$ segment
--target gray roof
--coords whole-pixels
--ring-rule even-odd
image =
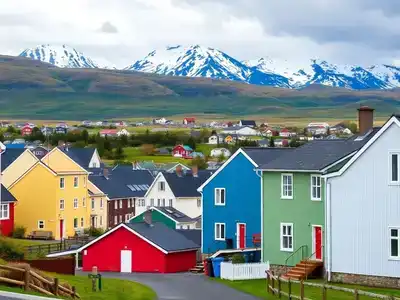
[[[6,146],[6,150],[1,154],[1,170],[4,170],[20,156],[26,149],[22,148],[21,149],[13,148],[7,148]]]
[[[86,169],[90,168],[89,167],[89,164],[92,158],[95,151],[95,148],[58,148],[62,151],[68,156],[82,167]]]
[[[177,222],[193,222],[196,221],[185,214],[176,209],[172,207],[156,207],[157,209],[165,214]]]
[[[244,126],[256,126],[256,122],[253,120],[241,120],[241,124]]]
[[[155,222],[150,225],[144,222],[140,222],[138,223],[130,223],[125,225],[129,227],[138,233],[145,238],[149,240],[161,248],[169,252],[187,250],[196,249],[200,248],[198,244],[187,238],[184,235],[160,222]]]
[[[183,235],[188,239],[192,241],[199,246],[200,249],[201,245],[201,230],[195,229],[176,229],[176,231]]]
[[[200,197],[201,195],[197,190],[212,174],[212,172],[207,170],[198,170],[198,176],[194,177],[191,172],[182,172],[182,175],[178,176],[175,172],[171,173],[163,172],[163,174],[171,189],[175,196],[176,197]]]
[[[109,170],[108,178],[104,177],[104,175],[98,173],[89,175],[89,180],[104,193],[107,194],[109,199],[114,199],[136,197],[143,197],[147,191],[153,180],[152,174],[147,170],[132,170],[132,166],[119,166],[113,170]]]
[[[7,188],[5,188],[2,184],[1,187],[1,202],[13,202],[17,201],[15,197],[9,192]]]
[[[356,140],[361,136],[357,135],[353,136],[347,139],[329,139],[315,140],[307,143],[281,156],[276,159],[261,165],[260,168],[266,170],[307,170],[318,171],[328,166],[358,150],[367,143],[370,138],[373,137],[380,128],[375,128],[361,140]]]
[[[250,147],[246,147],[241,149],[259,166],[265,164],[274,160],[285,154],[290,153],[296,148],[276,148],[270,147],[272,148]]]

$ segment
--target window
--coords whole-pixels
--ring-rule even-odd
[[[169,199],[169,207],[173,207],[173,199]]]
[[[225,224],[223,223],[215,223],[215,240],[218,240],[225,241]]]
[[[197,199],[197,207],[201,207],[201,199]]]
[[[87,198],[83,197],[82,202],[82,206],[85,207],[86,207],[86,199]]]
[[[60,180],[60,184],[59,182],[60,189],[64,189],[65,185],[65,178],[61,177]]]
[[[101,215],[99,221],[101,227],[103,224],[103,219]]]
[[[399,184],[400,182],[400,173],[399,175],[400,167],[400,158],[399,160],[400,153],[390,153],[390,183],[393,184]]]
[[[281,239],[281,251],[293,251],[293,224],[289,223],[281,223],[281,235],[280,233]]]
[[[122,209],[123,205],[123,201],[121,200],[119,200],[119,208]]]
[[[86,186],[86,177],[83,177],[83,182],[85,188]]]
[[[321,177],[318,175],[311,175],[311,200],[313,200],[317,201],[321,200]]]
[[[128,200],[127,207],[130,208],[131,204],[131,200],[129,198]]]
[[[118,209],[118,202],[117,199],[114,203],[114,209]]]
[[[59,205],[60,210],[64,210],[65,206],[65,201],[62,199],[61,198]]]
[[[129,220],[130,216],[131,215],[127,214],[125,216],[125,222],[128,222]]]
[[[150,199],[150,206],[154,206],[154,199]]]
[[[215,191],[215,205],[225,205],[226,200],[225,199],[226,193],[225,188],[216,188]]]
[[[73,205],[74,209],[78,208],[78,199],[75,198],[73,201]]]
[[[95,199],[93,198],[91,198],[91,209],[94,210],[95,208]]]
[[[0,206],[0,220],[4,220],[9,219],[9,205],[7,204],[3,204],[1,205]]]
[[[146,206],[146,202],[145,199],[141,199],[140,202],[141,200],[141,204],[143,207]]]
[[[45,227],[45,221],[43,220],[39,220],[38,223],[38,229],[44,229]]]
[[[104,198],[100,198],[100,207],[102,210],[104,206],[103,199]]]
[[[123,220],[123,216],[121,214],[119,217],[119,222],[121,223]]]
[[[78,186],[78,181],[79,181],[78,177],[74,177],[74,187],[77,188]]]
[[[160,207],[161,205],[161,199],[157,199],[157,206]]]
[[[293,199],[293,175],[291,174],[282,174],[281,181],[281,198],[284,199]]]
[[[390,258],[395,259],[400,259],[400,235],[400,227],[391,227],[390,229],[389,227],[390,235]]]
[[[73,221],[74,229],[78,228],[78,218],[74,218],[74,223]]]
[[[114,216],[114,223],[115,225],[118,224],[118,217],[116,216]]]
[[[84,219],[85,218],[81,217],[81,228],[84,228]]]
[[[165,199],[162,199],[162,206],[165,207],[166,206],[166,202]]]
[[[161,191],[165,191],[165,182],[160,181],[158,184],[158,190]]]

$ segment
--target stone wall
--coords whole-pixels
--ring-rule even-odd
[[[292,267],[287,267],[283,265],[270,265],[270,271],[274,272],[274,275],[279,276],[280,276],[288,272]]]
[[[379,276],[374,276],[354,274],[340,273],[331,273],[331,281],[341,283],[357,284],[362,285],[368,286],[383,287],[400,288],[400,278],[389,277]]]

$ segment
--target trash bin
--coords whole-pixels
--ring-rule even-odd
[[[210,277],[214,277],[214,273],[213,268],[212,260],[213,259],[210,258],[206,259],[207,263],[208,275]]]
[[[214,274],[215,277],[220,277],[220,274],[221,264],[224,260],[224,258],[222,257],[217,257],[213,259],[212,262]]]
[[[249,257],[248,253],[245,253],[243,254],[245,263],[249,263]]]
[[[205,259],[203,260],[204,274],[207,276],[209,276],[208,261],[209,260]]]

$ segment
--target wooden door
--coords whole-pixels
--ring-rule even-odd
[[[322,260],[322,255],[323,251],[322,246],[322,227],[318,226],[315,226],[314,229],[314,245],[315,259],[318,260]]]
[[[123,273],[131,273],[132,271],[132,251],[130,250],[121,250],[121,263],[120,272]]]
[[[64,220],[60,220],[59,226],[60,234],[60,239],[62,239],[65,237],[63,236],[64,230]]]
[[[238,248],[242,249],[245,248],[246,248],[246,224],[242,223],[239,223],[238,226],[237,232],[238,238]]]

